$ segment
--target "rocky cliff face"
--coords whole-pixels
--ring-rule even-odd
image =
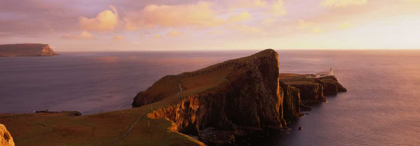
[[[305,84],[290,84],[290,85],[299,89],[300,91],[301,99],[304,104],[311,104],[315,103],[324,102],[326,101],[326,99],[324,95],[324,86],[320,85],[322,84],[314,83],[307,83]]]
[[[198,131],[210,127],[225,130],[234,130],[239,127],[253,127],[257,128],[276,127],[282,127],[284,122],[283,117],[283,91],[279,85],[278,78],[279,73],[278,54],[273,50],[266,50],[251,56],[224,62],[195,72],[182,74],[181,75],[164,77],[147,90],[138,94],[134,99],[133,106],[140,106],[160,101],[163,102],[170,101],[176,92],[176,85],[169,85],[178,83],[183,90],[180,96],[184,96],[180,102],[171,106],[155,110],[148,116],[152,118],[167,118],[176,123],[179,131],[188,134],[198,134]],[[205,82],[206,78],[214,77],[212,74],[217,74],[224,77],[218,79],[211,78],[211,80],[217,80],[217,85],[213,86],[206,84],[201,86],[189,86],[195,79],[201,83]],[[200,90],[195,89],[200,88]]]
[[[324,95],[335,95],[339,92],[347,92],[347,89],[340,84],[335,76],[328,76],[326,77],[322,77],[318,79],[315,79],[316,82],[324,86]]]
[[[283,82],[280,82],[281,88],[283,89],[284,97],[284,119],[288,121],[292,121],[295,120],[301,116],[301,106],[303,106],[301,102],[301,98],[300,91],[298,88],[284,84]]]
[[[3,146],[15,146],[15,144],[13,140],[13,138],[9,132],[3,124],[0,124],[0,145]]]
[[[7,57],[26,56],[48,56],[59,55],[54,51],[52,50],[48,44],[9,44],[5,45],[0,45],[0,57]]]

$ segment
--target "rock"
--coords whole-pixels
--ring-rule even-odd
[[[0,124],[0,145],[3,146],[15,146],[15,144],[13,140],[13,138],[6,128],[3,124]]]
[[[300,94],[300,90],[292,86],[287,85],[282,82],[280,82],[280,85],[283,90],[284,96],[283,109],[284,107],[284,119],[288,121],[292,121],[295,120],[300,117],[301,108],[300,107],[302,106]]]
[[[200,130],[210,127],[220,130],[229,130],[233,131],[239,127],[254,127],[258,128],[281,127],[286,124],[283,118],[283,91],[278,82],[279,70],[278,54],[273,50],[269,49],[258,53],[251,56],[228,61],[221,63],[193,72],[185,73],[174,76],[166,76],[158,81],[145,91],[138,93],[134,100],[132,105],[136,107],[158,102],[166,103],[182,99],[169,106],[157,109],[147,116],[154,119],[161,118],[166,118],[176,123],[179,131],[188,134],[198,134]]]
[[[288,84],[299,89],[302,103],[306,104],[310,104],[322,102],[326,102],[326,99],[323,92],[324,88],[321,84],[317,83],[298,83],[294,84]]]
[[[317,81],[324,87],[324,92],[323,90],[324,95],[336,95],[338,92],[338,87],[335,82],[335,81],[327,79],[325,80],[321,80]]]
[[[59,55],[54,51],[52,50],[48,44],[9,44],[5,45],[0,45],[0,57],[8,57],[27,56],[48,56]]]
[[[337,78],[334,76],[325,76],[327,77],[322,77],[317,80],[319,81],[323,81],[330,82],[336,85],[337,87],[337,91],[340,92],[347,92],[347,90],[342,84],[338,82]]]

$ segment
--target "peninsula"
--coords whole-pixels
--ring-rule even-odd
[[[12,57],[31,56],[48,56],[59,55],[54,51],[52,50],[48,44],[7,44],[3,45],[0,45],[0,57]]]
[[[334,76],[325,76],[315,78],[311,75],[280,74],[278,55],[276,51],[268,49],[247,57],[227,61],[192,72],[166,76],[159,80],[145,91],[139,92],[132,102],[134,108],[85,116],[80,116],[75,112],[42,112],[30,114],[0,114],[0,123],[4,124],[11,133],[16,144],[21,145],[207,145],[219,145],[235,143],[237,137],[256,131],[262,131],[268,129],[280,130],[287,129],[287,125],[303,115],[301,111],[310,110],[309,105],[323,102],[327,100],[324,96],[347,91],[337,80]]]

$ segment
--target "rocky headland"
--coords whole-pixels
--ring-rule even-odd
[[[32,114],[6,114],[0,115],[0,123],[5,124],[14,135],[15,142],[20,145],[207,145],[233,145],[242,142],[241,137],[263,133],[268,130],[285,131],[288,124],[303,116],[302,111],[312,110],[308,105],[321,103],[327,100],[324,96],[346,91],[333,75],[316,78],[311,75],[280,74],[278,55],[276,51],[268,49],[247,57],[226,61],[200,70],[174,75],[166,76],[159,80],[145,91],[139,92],[132,102],[134,108],[123,110],[84,116],[79,116],[78,112],[47,112],[43,111]]]
[[[58,55],[56,52],[52,50],[48,44],[7,44],[3,45],[0,45],[0,57],[11,57],[30,56],[49,56]]]
[[[248,133],[252,131],[264,129],[278,129],[286,127],[288,122],[289,123],[302,116],[301,110],[312,110],[307,105],[323,102],[327,100],[324,95],[330,95],[346,91],[346,90],[337,80],[334,76],[326,76],[318,78],[313,78],[314,75],[279,74],[279,68],[278,53],[270,49],[258,53],[251,56],[224,62],[193,72],[185,73],[174,76],[166,76],[158,81],[145,91],[138,93],[133,102],[133,107],[137,107],[159,102],[167,102],[181,98],[178,103],[173,102],[174,105],[155,110],[147,116],[154,118],[165,118],[174,122],[177,126],[178,131],[186,134],[198,136],[199,140],[212,144],[234,143],[235,136]],[[215,136],[209,138],[208,133]]]

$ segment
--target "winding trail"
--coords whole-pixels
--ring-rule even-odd
[[[133,128],[139,121],[145,113],[142,113],[138,118],[131,126],[127,132],[120,137],[118,138],[112,142],[104,146],[108,146],[113,144],[124,138],[126,136],[131,132]],[[179,89],[180,87],[180,92],[175,95],[175,97],[179,95],[183,90],[180,82],[178,79]],[[152,111],[152,108],[149,110]]]

